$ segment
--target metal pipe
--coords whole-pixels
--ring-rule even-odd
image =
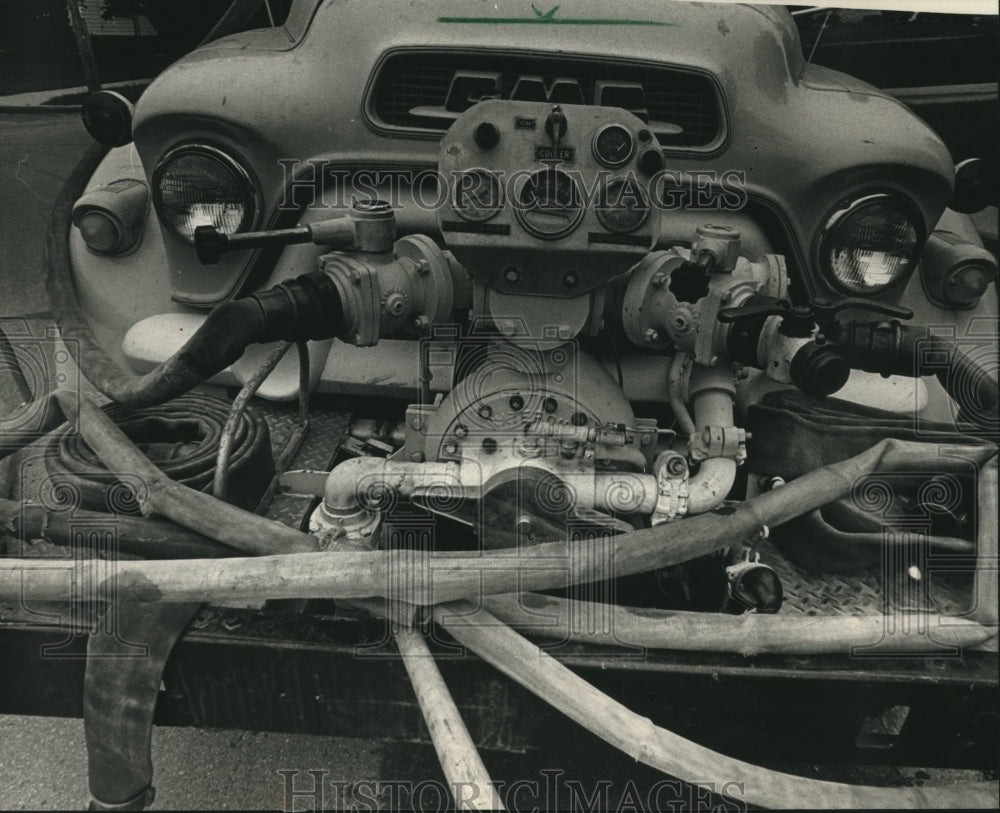
[[[688,514],[692,515],[705,513],[717,507],[729,493],[735,481],[737,462],[730,458],[711,458],[702,462],[696,475],[689,480]]]
[[[640,513],[651,514],[656,508],[658,496],[657,478],[653,475],[642,474],[631,472],[602,472],[594,474],[594,505],[596,509],[622,514]]]
[[[366,491],[375,497],[376,502],[388,492],[399,498],[411,498],[420,487],[453,488],[458,492],[462,489],[461,468],[457,462],[429,462],[419,463],[372,457],[358,457],[342,462],[328,475],[324,489],[323,511],[326,518],[353,517],[366,512]],[[610,510],[620,513],[651,513],[655,508],[657,496],[656,477],[630,472],[594,473],[594,507],[603,510]]]
[[[734,410],[735,388],[731,371],[695,366],[689,386],[693,401],[696,431],[705,430],[709,427],[732,427],[734,423]],[[698,472],[688,481],[688,515],[705,513],[717,507],[729,493],[735,481],[738,461],[731,457],[713,457],[701,461]]]
[[[688,439],[696,433],[695,425],[687,409],[681,391],[681,383],[691,358],[687,353],[678,352],[674,357],[668,376],[668,394],[669,404],[679,426],[679,434]]]
[[[325,484],[323,508],[338,513],[352,513],[362,508],[366,490],[374,487],[387,490],[400,497],[406,498],[412,496],[418,487],[432,484],[459,486],[459,464],[455,462],[428,462],[420,463],[373,457],[356,457],[343,462],[334,468],[328,476]]]

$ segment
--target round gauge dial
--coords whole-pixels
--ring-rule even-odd
[[[649,215],[650,206],[640,184],[633,179],[619,179],[610,182],[601,192],[596,209],[598,220],[609,231],[617,233],[628,233],[634,231],[644,224]]]
[[[607,124],[599,129],[595,135],[593,145],[593,152],[598,161],[607,167],[614,168],[625,165],[632,157],[635,151],[635,139],[630,130],[619,124]]]
[[[526,179],[517,195],[517,216],[526,230],[543,239],[555,239],[570,233],[579,223],[583,215],[584,209],[579,189],[573,179],[565,172],[552,168],[547,168],[534,173]]]
[[[502,186],[498,177],[484,169],[473,169],[463,173],[457,177],[453,195],[453,209],[466,220],[481,222],[489,220],[499,212],[503,204]]]

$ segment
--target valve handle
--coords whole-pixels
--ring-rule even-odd
[[[238,250],[310,242],[313,238],[312,230],[307,226],[256,232],[246,232],[230,234],[223,233],[213,226],[205,225],[196,227],[194,237],[195,250],[200,261],[205,265],[217,264],[223,253]]]
[[[913,318],[913,311],[904,307],[876,302],[857,297],[850,297],[835,302],[825,299],[812,299],[807,306],[795,306],[790,301],[762,296],[755,296],[746,303],[738,307],[722,308],[718,314],[718,321],[725,323],[734,323],[745,319],[764,318],[771,316],[781,316],[799,320],[812,320],[819,324],[833,322],[837,313],[848,309],[863,310],[901,320],[907,320]]]
[[[858,297],[849,297],[835,302],[819,298],[810,300],[809,307],[818,323],[831,322],[839,311],[851,309],[861,310],[901,320],[908,320],[913,318],[913,311],[904,307],[872,301]]]
[[[214,265],[220,260],[222,254],[228,250],[228,236],[210,225],[202,225],[196,227],[194,234],[194,243],[198,259],[204,265]]]
[[[807,319],[812,317],[812,312],[809,308],[801,306],[794,306],[790,301],[763,296],[755,296],[745,304],[738,307],[723,308],[718,313],[718,321],[724,323],[734,323],[738,321],[773,316],[781,316],[799,319]]]

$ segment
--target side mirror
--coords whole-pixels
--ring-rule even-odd
[[[130,101],[117,92],[104,90],[92,93],[86,98],[81,111],[83,124],[88,133],[99,143],[108,147],[124,146],[132,141],[132,122],[134,107]]]
[[[996,205],[998,197],[997,169],[990,160],[978,158],[972,158],[959,163],[955,169],[956,173],[955,190],[950,206],[952,210],[965,214],[972,214],[980,211],[990,205]]]

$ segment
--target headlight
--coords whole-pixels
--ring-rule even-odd
[[[856,200],[833,213],[823,228],[819,244],[819,263],[824,272],[838,288],[852,294],[868,294],[880,292],[905,279],[914,268],[925,241],[926,233],[920,213],[907,199],[887,194],[875,194]]]
[[[170,151],[157,166],[153,176],[153,193],[154,205],[161,222],[176,238],[192,246],[195,227],[210,225],[227,234],[250,230],[255,223],[258,209],[256,188],[248,173],[237,161],[218,149],[203,145],[186,145]]]

